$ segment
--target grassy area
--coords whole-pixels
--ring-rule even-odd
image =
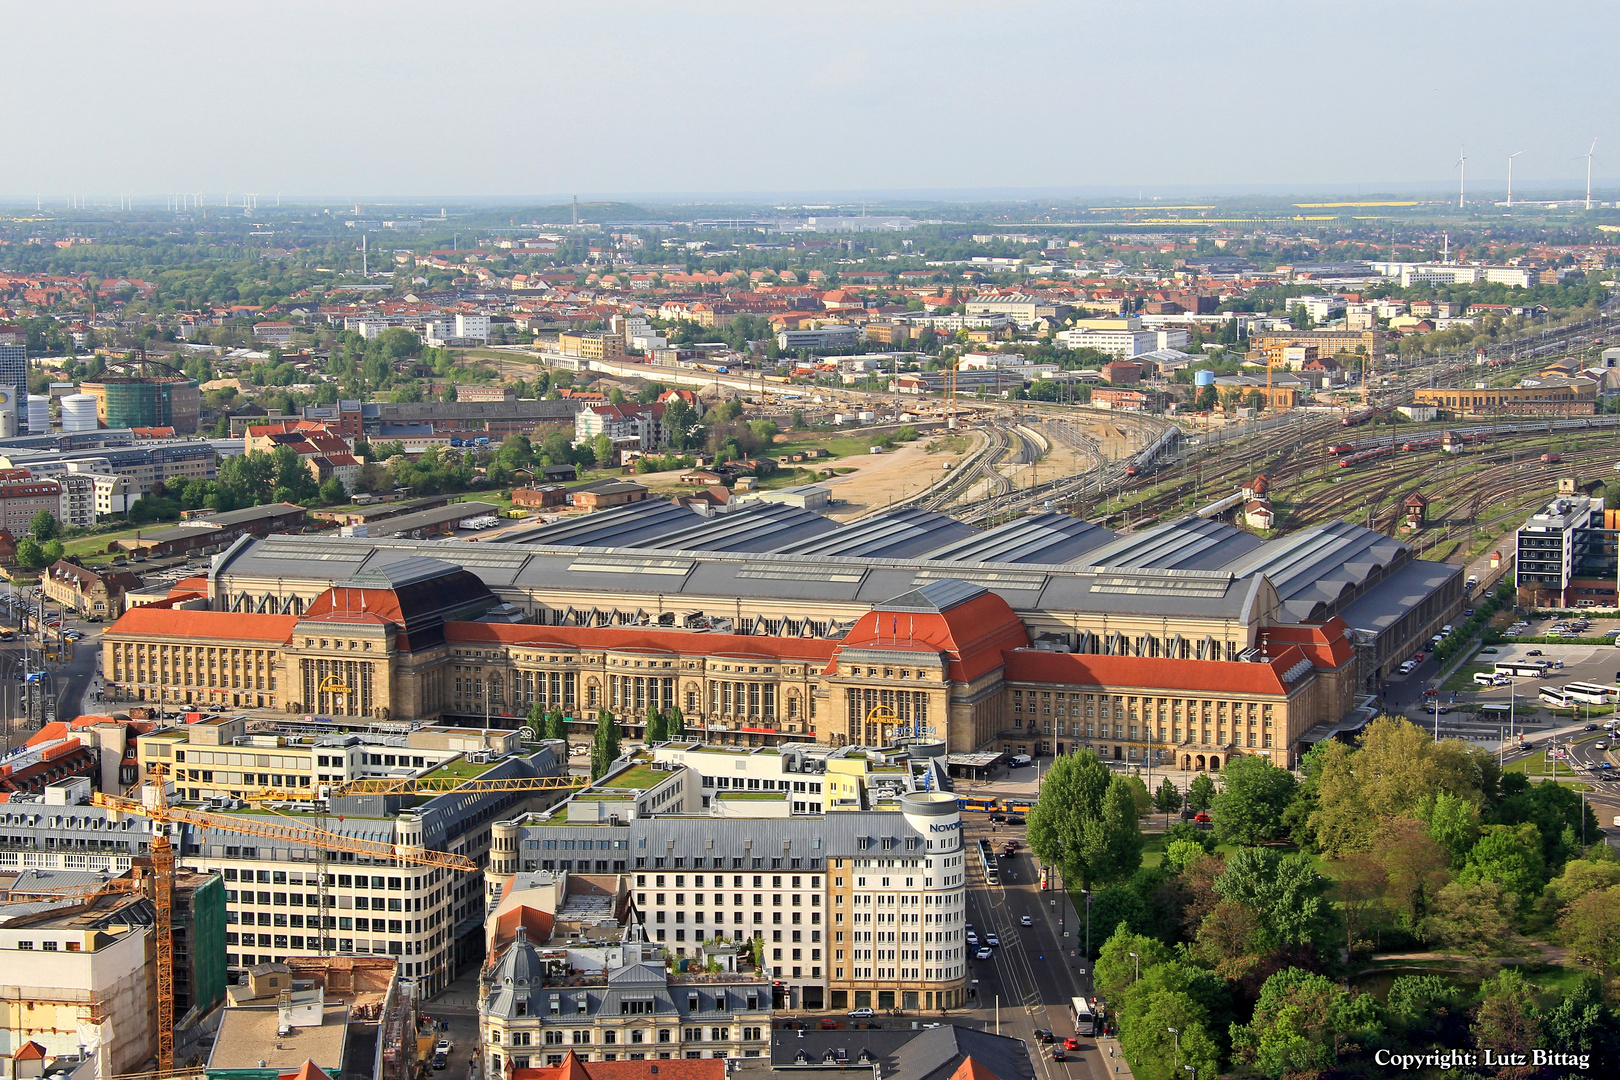
[[[1470,663],[1464,665],[1455,672],[1441,685],[1440,689],[1447,692],[1466,691],[1475,691],[1480,688],[1473,680],[1474,674],[1490,674],[1493,670],[1493,665]]]
[[[670,772],[655,772],[649,765],[636,765],[602,784],[611,788],[648,789],[669,778]]]
[[[777,791],[768,792],[760,791],[722,791],[715,794],[719,797],[729,800],[780,801],[786,798],[786,793]]]
[[[442,765],[426,775],[426,779],[453,779],[462,780],[476,778],[490,769],[493,765],[483,764],[474,764],[467,761],[465,757],[458,757]]]
[[[172,526],[174,522],[157,522],[123,530],[100,533],[63,541],[64,554],[71,556],[76,555],[81,557],[103,553],[109,544],[118,539],[133,537],[139,532],[151,532],[155,530]]]
[[[1551,777],[1564,777],[1575,778],[1578,774],[1565,763],[1557,759],[1549,759],[1545,750],[1508,765],[1504,771],[1511,773],[1515,772],[1527,774],[1532,780]]]

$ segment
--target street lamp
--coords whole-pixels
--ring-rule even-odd
[[[1139,980],[1140,972],[1140,967],[1139,954],[1134,952],[1127,954],[1135,961],[1135,972],[1133,982]]]
[[[1173,1035],[1175,1047],[1174,1049],[1173,1072],[1179,1069],[1179,1030],[1175,1028],[1171,1027],[1166,1030]]]
[[[1196,1068],[1191,1065],[1182,1067],[1184,1070],[1192,1073],[1192,1080],[1197,1080]]]

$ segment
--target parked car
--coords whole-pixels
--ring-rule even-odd
[[[436,1053],[433,1058],[431,1063],[434,1070],[443,1070],[447,1068],[447,1055],[443,1053]]]
[[[827,1017],[820,1020],[820,1029],[827,1030],[837,1029],[839,1023],[833,1018]]]
[[[848,1011],[847,1016],[852,1019],[863,1019],[875,1017],[875,1011],[871,1008],[858,1008]]]
[[[1539,649],[1532,649],[1527,651],[1525,655],[1528,657],[1540,657],[1544,655],[1543,651]]]
[[[450,1042],[446,1039],[440,1039],[435,1046],[434,1051],[437,1054],[447,1054],[451,1052],[452,1046]]]
[[[1023,814],[1007,814],[1004,820],[1006,824],[1017,826],[1023,825],[1027,822]]]
[[[1212,820],[1207,811],[1200,811],[1195,816],[1193,820],[1197,823],[1208,823]]]

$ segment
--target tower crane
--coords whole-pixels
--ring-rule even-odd
[[[453,791],[463,793],[562,791],[586,787],[592,781],[586,776],[551,776],[483,779],[477,778],[437,777],[374,778],[357,779],[321,786],[321,792],[326,798],[353,795],[402,795],[435,794]],[[261,802],[273,801],[308,802],[314,795],[311,790],[263,788],[245,794],[243,798],[248,801]]]
[[[336,851],[461,872],[475,872],[479,866],[466,856],[405,845],[365,840],[307,826],[197,810],[168,804],[161,764],[153,766],[142,800],[99,792],[92,795],[93,804],[117,813],[145,817],[158,826],[175,822],[227,832],[277,840],[321,850]],[[171,917],[175,859],[174,849],[165,831],[154,828],[150,848],[157,936],[156,956],[158,1000],[158,1072],[170,1072],[174,1065],[173,937]],[[324,905],[321,912],[324,936]]]

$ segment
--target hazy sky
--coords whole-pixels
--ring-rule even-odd
[[[503,2],[88,2],[8,5],[1,194],[24,197],[178,190],[318,196],[539,196],[564,194],[861,192],[1119,187],[1452,184],[1460,145],[1467,145],[1470,186],[1502,188],[1506,155],[1516,150],[1515,189],[1585,176],[1579,157],[1598,136],[1596,176],[1620,175],[1620,97],[1615,79],[1620,3],[1370,2],[1048,2],[927,0]]]

